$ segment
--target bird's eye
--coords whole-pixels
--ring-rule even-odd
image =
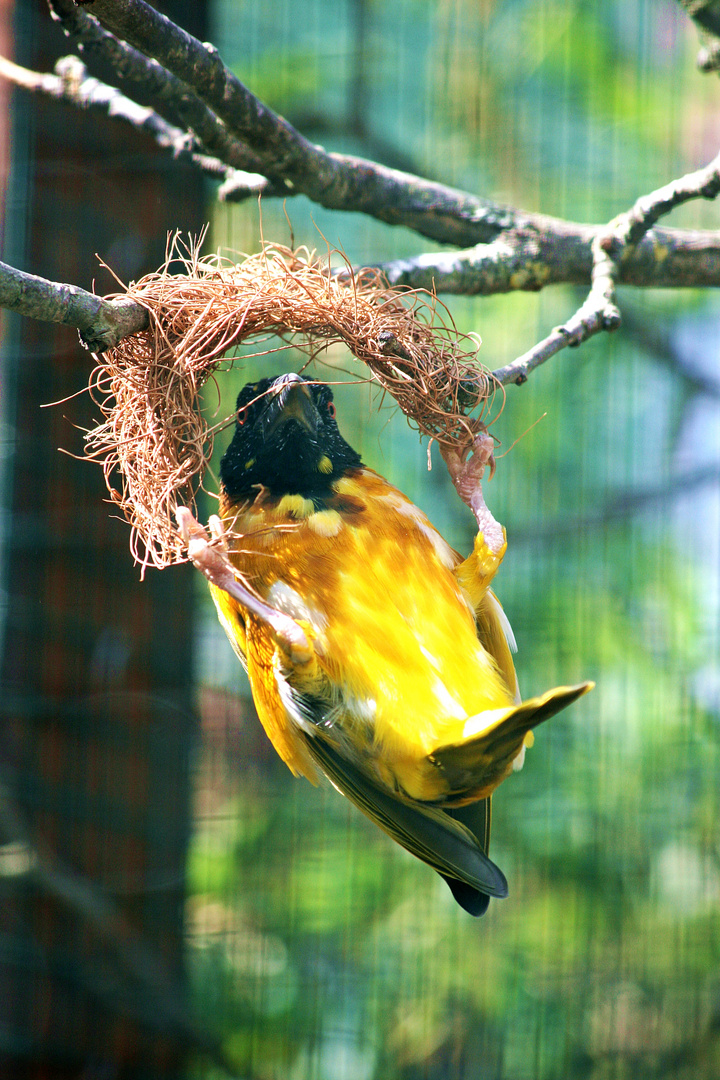
[[[247,419],[249,410],[248,406],[244,406],[237,411],[236,417],[238,425],[242,426]]]
[[[330,401],[326,405],[327,412],[330,417],[334,419],[336,416],[336,408],[334,402]]]

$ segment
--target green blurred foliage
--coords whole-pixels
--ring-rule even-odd
[[[485,494],[508,532],[509,549],[496,586],[519,640],[518,672],[526,694],[586,677],[597,680],[596,691],[540,731],[521,775],[510,778],[495,799],[493,853],[510,880],[510,896],[477,922],[458,910],[442,881],[395,846],[334,792],[296,780],[265,749],[243,676],[208,603],[198,634],[198,682],[236,694],[225,734],[213,727],[198,753],[196,827],[189,864],[189,975],[198,1012],[222,1037],[242,1076],[299,1080],[391,1080],[712,1077],[720,1071],[720,853],[718,825],[720,667],[718,660],[717,486],[683,483],[699,466],[718,460],[718,404],[688,381],[681,368],[717,354],[717,302],[706,294],[625,295],[640,331],[597,339],[548,363],[521,389],[511,388],[493,431],[507,452]],[[718,83],[694,72],[695,33],[672,0],[542,3],[526,0],[400,0],[397,4],[222,0],[217,7],[216,43],[247,83],[287,116],[323,116],[328,147],[372,156],[380,140],[402,152],[418,170],[496,199],[578,220],[610,218],[641,193],[709,160],[716,153]],[[472,522],[453,494],[436,452],[428,473],[426,447],[387,400],[381,409],[370,389],[350,384],[336,390],[341,428],[367,461],[413,497],[460,551],[472,544]],[[341,245],[353,263],[376,262],[430,248],[420,238],[355,215],[333,215],[300,199],[262,207],[263,235],[274,241],[299,243]],[[580,292],[557,289],[540,294],[448,301],[457,326],[483,335],[482,359],[491,368],[513,359],[576,308]],[[257,207],[221,207],[213,221],[213,243],[238,251],[256,250],[260,234]],[[245,380],[302,365],[302,354],[247,358],[220,379],[223,418]],[[359,368],[334,348],[318,374],[347,381]],[[703,204],[684,209],[672,223],[716,226],[717,209]],[[670,356],[657,356],[642,327],[667,335]],[[343,117],[364,116],[364,133]]]

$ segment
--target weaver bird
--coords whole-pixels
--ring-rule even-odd
[[[507,879],[488,856],[491,792],[521,763],[535,727],[590,689],[591,683],[556,688],[521,702],[511,652],[514,643],[507,618],[489,585],[505,553],[505,534],[484,505],[480,483],[485,466],[493,463],[491,437],[478,435],[471,458],[445,451],[446,464],[460,496],[474,511],[479,527],[472,554],[463,561],[410,499],[365,465],[339,432],[330,387],[290,374],[246,385],[238,397],[235,433],[221,463],[220,517],[210,518],[211,538],[184,508],[177,514],[192,559],[208,578],[221,623],[247,672],[259,717],[276,751],[293,772],[316,782],[320,773],[405,849],[435,869],[447,881],[457,902],[472,915],[483,915],[491,897],[507,896]]]

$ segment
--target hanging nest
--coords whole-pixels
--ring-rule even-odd
[[[90,380],[90,391],[105,420],[86,435],[86,456],[101,462],[110,496],[132,527],[131,551],[138,562],[160,568],[185,559],[185,545],[175,525],[176,506],[193,504],[212,451],[214,429],[210,431],[200,409],[200,390],[222,363],[231,363],[226,354],[253,337],[274,335],[306,353],[310,361],[332,344],[341,342],[370,369],[369,380],[388,392],[419,431],[447,446],[465,446],[479,427],[494,388],[491,376],[476,362],[478,339],[459,333],[431,293],[392,289],[377,269],[353,270],[341,255],[339,268],[305,248],[294,250],[266,242],[260,252],[236,264],[217,256],[200,258],[198,242],[183,249],[177,235],[169,246],[165,266],[129,286],[125,294],[148,309],[149,329],[126,338],[100,357]],[[181,258],[186,272],[170,274],[170,264]],[[478,418],[466,415],[479,407]],[[260,355],[278,350],[259,348]]]

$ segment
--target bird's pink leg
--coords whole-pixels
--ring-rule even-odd
[[[313,651],[302,628],[291,618],[266,603],[239,580],[230,560],[222,522],[215,514],[209,518],[210,533],[196,520],[188,508],[178,506],[176,513],[179,529],[187,545],[189,559],[213,586],[227,593],[245,609],[267,624],[278,644],[294,664],[307,663],[313,655]]]
[[[506,543],[504,529],[493,517],[485,502],[481,483],[486,469],[489,465],[491,477],[495,468],[493,439],[485,432],[480,432],[462,452],[452,449],[441,447],[441,452],[454,485],[460,498],[472,511],[475,517],[480,535],[483,537],[488,550],[494,556],[501,557]]]

